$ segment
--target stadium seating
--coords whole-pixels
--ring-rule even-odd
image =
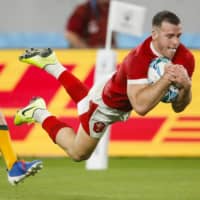
[[[46,34],[45,32],[41,33],[24,33],[16,32],[8,33],[4,32],[6,33],[0,33],[0,48],[4,49],[15,48],[25,48],[34,47],[38,48],[43,47],[43,48],[47,47],[56,48],[69,48],[69,44],[65,39],[63,34],[61,33],[47,32]],[[145,38],[150,34],[146,33],[140,37],[132,36],[120,33],[117,33],[116,39],[117,41],[117,47],[121,49],[128,49],[133,48],[139,44]],[[194,49],[200,49],[200,34],[196,33],[185,33],[181,38],[182,42],[189,48]]]

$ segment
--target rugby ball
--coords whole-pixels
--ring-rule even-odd
[[[159,57],[152,60],[152,61],[149,66],[148,73],[148,81],[150,84],[154,83],[160,79],[163,76],[166,63],[172,62],[167,58],[165,57]],[[166,93],[161,100],[161,101],[165,103],[169,103],[175,100],[178,95],[179,91],[179,89],[173,85],[170,85],[167,92]]]

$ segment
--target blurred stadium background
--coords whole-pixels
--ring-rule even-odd
[[[67,18],[77,4],[83,1],[73,0],[62,0],[40,1],[36,0],[4,1],[0,0],[2,4],[0,15],[0,56],[0,105],[7,118],[9,124],[14,145],[19,155],[28,156],[64,156],[63,151],[50,141],[46,133],[37,125],[16,127],[13,123],[13,117],[17,109],[24,106],[34,96],[40,96],[44,97],[48,104],[50,111],[65,121],[70,122],[75,129],[78,125],[76,107],[67,95],[62,87],[51,77],[42,71],[26,65],[18,61],[18,57],[22,52],[24,48],[33,47],[51,47],[55,49],[59,59],[66,66],[77,76],[90,87],[93,83],[96,58],[97,49],[89,49],[83,50],[69,49],[67,42],[64,38],[64,28]],[[198,12],[199,2],[194,0],[190,1],[183,0],[181,1],[149,1],[145,0],[135,1],[126,1],[147,7],[147,13],[144,28],[144,35],[140,37],[136,37],[120,34],[118,36],[117,62],[121,61],[125,55],[148,35],[151,28],[151,19],[155,12],[164,9],[170,9],[177,13],[182,19],[184,26],[184,34],[182,38],[184,44],[193,50],[196,60],[196,71],[194,77],[194,84],[193,91],[194,95],[193,102],[187,110],[179,115],[173,113],[168,105],[163,104],[155,109],[146,117],[139,117],[133,112],[132,116],[128,122],[115,124],[111,130],[111,138],[109,146],[109,156],[200,156],[200,111],[199,106],[200,98],[198,94],[199,89],[198,78],[199,70],[200,27],[199,20],[195,20]],[[41,82],[46,83],[41,85]]]
[[[68,47],[68,43],[65,40],[63,34],[66,20],[77,4],[83,2],[84,0],[43,0],[22,0],[18,1],[6,0],[8,1],[0,0],[1,5],[0,20],[1,27],[0,28],[0,48],[21,48],[29,46],[42,47],[64,48]],[[181,18],[184,25],[184,31],[185,33],[182,38],[186,45],[192,48],[196,48],[200,47],[200,21],[196,19],[199,11],[200,3],[196,0],[167,0],[169,1],[161,0],[155,0],[151,1],[145,0],[123,0],[123,2],[132,2],[132,3],[147,7],[147,15],[144,27],[145,35],[141,38],[137,38],[125,35],[119,34],[118,43],[119,48],[131,48],[138,44],[149,32],[151,27],[151,17],[158,11],[164,9],[169,9],[176,12]]]
[[[151,199],[194,200],[199,199],[200,193],[198,188],[199,184],[200,130],[200,114],[199,77],[200,71],[199,67],[200,61],[200,23],[198,16],[200,2],[196,0],[151,0],[122,0],[147,7],[147,15],[144,27],[144,35],[140,37],[118,34],[117,41],[118,47],[117,51],[119,63],[125,55],[148,35],[151,27],[151,19],[155,12],[164,9],[169,9],[176,12],[181,18],[184,25],[184,34],[182,38],[183,43],[193,51],[196,59],[196,70],[193,82],[193,91],[194,95],[192,104],[186,111],[178,115],[169,110],[169,105],[162,104],[146,117],[140,117],[133,113],[129,121],[124,124],[118,123],[112,127],[109,149],[110,162],[109,169],[101,172],[86,172],[84,163],[78,164],[62,158],[54,158],[65,156],[64,152],[51,142],[46,133],[37,125],[16,127],[13,123],[13,117],[17,109],[23,106],[34,96],[43,96],[47,102],[49,110],[62,119],[70,122],[73,127],[77,128],[78,122],[76,118],[76,107],[59,84],[52,77],[40,70],[19,62],[17,57],[22,53],[24,48],[35,47],[54,47],[60,61],[89,86],[93,84],[94,67],[96,60],[96,49],[78,50],[68,49],[68,43],[64,38],[64,28],[67,18],[77,4],[84,0],[30,0],[8,1],[0,0],[1,5],[0,13],[0,107],[8,121],[15,150],[20,157],[28,156],[41,157],[54,157],[53,159],[43,158],[45,169],[36,177],[26,181],[22,186],[11,189],[6,180],[6,174],[4,170],[0,170],[1,179],[0,184],[1,191],[0,199],[4,200],[11,199],[45,199],[108,200],[136,199],[140,200]],[[159,157],[174,157],[163,159]],[[0,160],[1,167],[4,161]]]
[[[77,128],[78,122],[76,119],[76,107],[65,93],[63,89],[53,78],[41,71],[25,65],[19,62],[17,58],[25,48],[32,47],[50,47],[56,49],[57,54],[62,63],[66,66],[83,81],[90,86],[93,84],[94,66],[96,62],[96,49],[78,50],[72,50],[68,48],[68,43],[64,37],[64,29],[67,18],[77,4],[83,2],[83,0],[53,0],[49,1],[45,0],[41,1],[37,0],[4,1],[0,0],[2,4],[0,15],[0,51],[1,55],[0,60],[1,73],[0,80],[0,105],[8,120],[11,131],[13,141],[19,155],[34,156],[57,156],[64,155],[62,151],[49,141],[48,137],[41,128],[37,125],[17,127],[13,126],[13,116],[18,108],[23,106],[28,102],[31,97],[36,95],[44,97],[48,103],[49,109],[63,120],[70,121],[73,127]],[[176,115],[170,111],[169,106],[164,104],[150,113],[147,117],[141,118],[133,113],[131,119],[125,124],[118,123],[112,127],[111,134],[111,142],[109,148],[109,155],[114,156],[200,156],[200,128],[199,124],[200,118],[200,114],[198,92],[198,79],[199,69],[197,68],[194,78],[194,99],[192,105],[182,115]],[[123,2],[131,2],[135,4],[145,6],[147,10],[146,18],[144,26],[144,34],[140,37],[136,37],[119,33],[117,39],[118,49],[116,49],[118,56],[118,62],[120,62],[130,49],[135,47],[138,44],[148,35],[151,28],[151,19],[155,12],[164,9],[168,9],[174,11],[181,17],[184,28],[184,33],[181,39],[185,45],[193,50],[198,65],[199,64],[200,32],[200,24],[199,20],[195,20],[200,3],[194,0],[190,1],[184,0],[180,1],[164,0],[156,1],[141,0],[139,1],[124,0]],[[45,83],[41,87],[41,80]],[[188,144],[188,148],[184,147]]]

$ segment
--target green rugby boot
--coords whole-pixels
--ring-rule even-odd
[[[43,48],[41,49],[32,48],[25,50],[25,53],[23,55],[19,56],[19,60],[22,62],[35,65],[36,66],[40,68],[44,68],[48,65],[56,64],[58,61],[55,54],[51,48]]]
[[[34,118],[33,117],[34,112],[38,109],[46,109],[46,104],[43,98],[39,97],[35,97],[37,98],[33,98],[27,106],[17,111],[17,113],[15,115],[14,120],[14,124],[16,125],[20,125],[26,123],[31,123],[36,122]]]

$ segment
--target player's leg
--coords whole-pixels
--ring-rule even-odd
[[[74,160],[79,161],[87,159],[89,157],[96,146],[98,142],[98,139],[93,138],[89,136],[84,129],[80,125],[77,135],[74,131],[69,125],[60,121],[47,110],[46,107],[44,100],[41,98],[37,98],[33,100],[32,100],[29,105],[23,108],[16,113],[14,122],[17,126],[18,125],[25,123],[36,122],[42,123],[41,124],[43,128],[48,134],[52,140],[52,141],[56,143]]]
[[[38,49],[33,48],[26,50],[24,54],[23,55],[19,57],[19,60],[26,63],[32,64],[40,68],[45,70],[48,73],[55,77],[63,86],[74,102],[77,103],[86,96],[87,96],[88,92],[88,88],[78,79],[72,74],[64,67],[62,65],[57,59],[55,54],[50,48],[42,49]]]
[[[75,136],[74,131],[66,128],[61,129],[57,132],[55,140],[56,143],[65,150],[70,157],[71,158],[76,161],[80,161],[88,159],[94,150],[99,140],[91,137],[88,135],[82,127],[80,124],[79,130]]]
[[[15,152],[12,146],[11,140],[10,138],[10,134],[6,120],[2,113],[0,111],[0,149],[6,165],[8,173],[8,180],[12,185],[16,184],[20,182],[25,178],[38,172],[42,167],[42,162],[38,160],[35,160],[31,162],[26,162],[18,160]]]
[[[15,162],[17,161],[17,158],[16,153],[15,153],[11,143],[10,135],[6,121],[2,113],[0,111],[0,149],[6,165],[7,169],[10,170]]]
[[[30,123],[33,119],[34,120],[41,123],[43,127],[47,132],[54,142],[58,143],[69,155],[72,159],[79,160],[86,159],[91,154],[92,150],[97,144],[98,140],[91,138],[81,127],[79,133],[84,133],[75,135],[74,131],[68,125],[61,122],[54,117],[43,109],[34,111],[34,115],[29,118],[25,117],[25,121],[27,122],[27,118]],[[64,67],[60,64],[56,57],[54,52],[50,49],[35,49],[33,48],[26,51],[19,59],[23,62],[33,64],[38,67],[43,69],[50,74],[56,78],[64,87],[69,95],[70,95],[74,102],[78,104],[88,93],[87,87]],[[23,117],[22,112],[18,112],[15,118],[15,123],[20,124],[21,118],[23,122]],[[84,145],[79,145],[78,139],[80,134],[83,137],[81,141],[82,141]],[[56,140],[55,134],[58,138],[65,136],[64,144],[61,139]]]

